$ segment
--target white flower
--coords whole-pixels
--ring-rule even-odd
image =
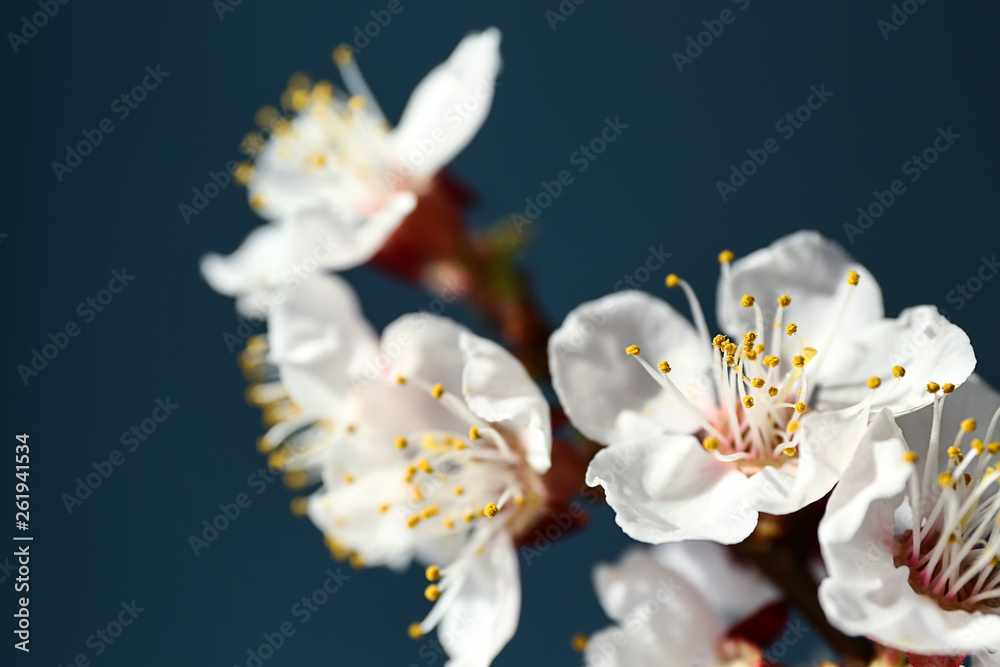
[[[500,32],[493,28],[465,37],[446,61],[431,71],[414,90],[397,126],[391,129],[355,63],[349,47],[339,46],[334,55],[348,92],[337,90],[325,81],[308,88],[308,82],[293,82],[285,100],[298,114],[290,121],[273,115],[260,121],[272,126],[273,133],[251,169],[248,165],[236,174],[247,183],[251,206],[272,223],[252,232],[237,251],[227,257],[211,254],[202,259],[201,271],[213,288],[226,295],[239,295],[271,289],[294,280],[311,261],[313,269],[345,270],[370,260],[418,203],[418,198],[427,191],[435,174],[468,144],[484,122],[490,108],[500,66]]]
[[[318,477],[323,484],[303,508],[322,531],[335,555],[350,557],[356,565],[406,567],[415,559],[428,567],[426,597],[436,603],[426,618],[409,630],[416,637],[438,627],[440,640],[456,666],[488,665],[515,633],[520,609],[520,586],[514,538],[545,514],[547,494],[540,476],[549,469],[551,450],[549,404],[518,361],[498,345],[445,318],[426,314],[404,316],[388,326],[376,345],[348,292],[338,281],[320,277],[303,285],[272,317],[270,339],[280,378],[257,387],[259,393],[280,396],[281,385],[299,410],[274,426],[264,439],[274,462],[302,477],[299,484]]]
[[[919,378],[947,376],[960,383],[973,371],[975,360],[967,336],[928,305],[905,310],[897,319],[884,318],[880,289],[872,276],[835,244],[812,232],[799,232],[730,265],[733,253],[723,252],[717,314],[732,342],[721,334],[712,339],[691,286],[671,274],[666,284],[684,289],[696,324],[692,325],[665,302],[641,292],[622,292],[585,304],[572,311],[550,340],[549,355],[555,390],[574,425],[589,438],[610,445],[595,456],[588,469],[587,484],[603,486],[622,530],[639,541],[656,543],[698,538],[733,544],[746,538],[756,525],[759,512],[787,515],[819,499],[833,487],[865,430],[869,410],[887,407],[900,414],[930,402]]]
[[[1000,395],[974,375],[950,396],[944,395],[955,387],[931,385],[935,397],[934,408],[900,418],[897,425],[888,411],[878,415],[830,499],[819,530],[820,544],[830,574],[820,587],[820,600],[831,623],[848,634],[865,634],[893,648],[925,655],[962,655],[977,651],[980,664],[991,664],[1000,645],[1000,507],[997,426],[1000,415]]]
[[[587,643],[585,653],[587,667],[650,667],[668,664],[695,667],[723,665],[746,667],[760,664],[761,652],[749,642],[726,640],[726,633],[733,626],[780,597],[780,592],[750,568],[734,561],[724,548],[714,543],[692,541],[651,548],[632,548],[614,565],[602,565],[595,569],[594,583],[602,608],[616,624],[593,635]]]

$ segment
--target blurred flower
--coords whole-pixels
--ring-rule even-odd
[[[427,208],[423,215],[447,225],[462,197],[449,197],[450,187],[439,185],[435,174],[469,143],[487,117],[501,64],[499,31],[493,28],[465,37],[446,61],[431,71],[414,90],[397,126],[391,129],[346,45],[333,52],[347,90],[343,92],[326,82],[312,84],[307,79],[294,77],[283,101],[297,113],[290,122],[275,110],[262,110],[257,122],[273,131],[252,167],[244,164],[236,176],[248,185],[250,205],[271,223],[252,232],[236,252],[226,257],[212,254],[202,259],[201,271],[214,290],[233,296],[273,289],[295,281],[302,265],[311,261],[314,269],[345,270],[370,260],[411,213]]]
[[[1000,444],[993,440],[1000,415],[1000,395],[976,376],[949,395],[954,386],[930,384],[935,398],[933,409],[899,418],[898,426],[887,411],[876,417],[830,500],[818,534],[830,575],[820,587],[820,599],[831,623],[846,633],[867,635],[889,646],[916,654],[960,657],[975,651],[1000,650],[1000,496],[997,492],[1000,469],[996,465]],[[983,652],[978,658],[987,664],[996,657]]]
[[[599,600],[605,612],[616,624],[593,635],[585,645],[586,667],[639,667],[663,665],[757,667],[764,660],[759,647],[745,639],[727,634],[733,627],[780,597],[779,591],[750,568],[735,561],[724,548],[714,543],[692,541],[651,548],[632,548],[614,565],[600,565],[595,569],[594,582]]]
[[[641,292],[626,291],[584,304],[571,312],[549,342],[549,356],[555,389],[573,424],[589,438],[609,445],[591,461],[586,483],[604,487],[619,524],[631,537],[651,544],[698,538],[733,544],[745,539],[757,525],[758,513],[789,514],[819,499],[834,486],[865,430],[870,409],[888,408],[899,415],[930,402],[919,378],[946,376],[960,383],[974,370],[975,358],[966,334],[927,305],[906,310],[896,319],[885,319],[879,287],[869,272],[851,259],[841,247],[813,232],[799,232],[730,265],[732,252],[721,253],[722,272],[718,293],[718,317],[734,342],[721,334],[712,339],[692,287],[675,275],[667,276],[667,286],[683,288],[689,300],[694,326],[663,301]],[[642,381],[626,357],[632,357],[655,381]]]
[[[378,343],[356,308],[353,296],[337,278],[317,276],[288,297],[270,319],[270,356],[280,377],[260,393],[277,395],[279,382],[299,410],[264,436],[274,464],[285,468],[296,487],[321,479],[322,487],[296,508],[306,512],[323,532],[335,556],[349,557],[354,565],[406,568],[414,558],[428,567],[425,596],[436,603],[423,621],[411,627],[411,635],[420,636],[438,626],[440,640],[456,665],[488,665],[515,633],[520,609],[520,589],[515,539],[545,516],[548,494],[543,476],[549,469],[552,443],[548,403],[519,362],[498,345],[445,318],[426,314],[405,315],[388,326]]]

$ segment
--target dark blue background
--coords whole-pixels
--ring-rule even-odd
[[[16,432],[29,432],[32,451],[32,653],[27,657],[10,649],[9,616],[0,629],[10,664],[65,665],[84,652],[98,665],[243,665],[247,649],[291,617],[292,604],[321,585],[331,561],[315,528],[287,513],[291,492],[274,483],[207,549],[195,558],[187,538],[247,486],[263,459],[253,449],[260,415],[243,401],[244,382],[222,336],[238,327],[231,302],[212,293],[197,274],[197,259],[208,250],[230,251],[257,222],[238,186],[229,186],[187,225],[177,209],[232,159],[260,104],[275,103],[288,75],[297,70],[332,78],[331,50],[388,3],[245,0],[221,20],[211,2],[71,1],[15,53],[6,37],[0,51],[3,79],[4,218],[0,222],[3,313],[3,441],[11,453]],[[487,223],[519,210],[570,164],[570,154],[599,135],[606,117],[619,117],[629,128],[544,211],[527,261],[547,313],[558,322],[573,305],[604,294],[646,261],[649,245],[673,253],[672,262],[644,286],[658,294],[667,271],[683,273],[710,303],[722,247],[744,254],[794,230],[811,226],[846,244],[844,227],[897,177],[905,160],[930,145],[938,128],[951,126],[962,138],[849,248],[880,279],[890,314],[917,303],[936,303],[967,330],[980,351],[979,372],[1000,382],[999,360],[987,353],[998,322],[998,284],[989,282],[963,307],[947,295],[998,251],[997,4],[929,0],[886,42],[875,23],[892,13],[889,1],[767,3],[753,0],[744,12],[728,0],[664,3],[587,0],[554,29],[545,15],[558,1],[480,3],[403,0],[404,8],[360,54],[360,63],[389,116],[397,117],[411,88],[468,30],[497,24],[504,32],[504,69],[490,119],[453,169],[484,195],[474,219]],[[365,570],[352,578],[266,665],[433,665],[444,657],[407,639],[404,628],[426,610],[419,576]],[[523,571],[524,603],[520,631],[497,664],[575,664],[568,637],[606,624],[589,583],[592,562],[614,559],[626,543],[606,510],[597,512],[593,529],[559,544]],[[169,397],[181,407],[70,516],[59,497],[117,448],[122,433],[151,415],[156,399]],[[349,274],[377,327],[429,302],[424,294],[362,268]],[[770,136],[782,147],[725,203],[714,184]],[[82,332],[25,387],[16,369],[71,319]],[[738,18],[680,74],[671,56],[728,6]],[[108,116],[116,129],[59,183],[50,164]],[[88,636],[114,619],[121,602],[134,600],[146,610],[100,658],[86,644]],[[157,65],[170,74],[125,120],[116,119],[109,104]],[[813,84],[835,93],[794,136],[786,140],[774,129],[775,121],[805,102]],[[136,279],[87,325],[75,309],[124,266]],[[0,30],[20,31],[21,17],[39,11],[34,1],[11,0],[0,11]],[[2,497],[13,494],[11,473],[0,470]],[[9,578],[2,585],[5,610],[13,605]],[[447,313],[465,321],[460,306]]]

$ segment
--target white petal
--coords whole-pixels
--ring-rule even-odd
[[[782,467],[767,467],[750,477],[752,502],[758,511],[779,515],[790,514],[822,498],[833,488],[850,462],[866,430],[869,412],[862,410],[845,410],[836,412],[814,412],[803,417],[797,459],[790,460]]]
[[[265,225],[252,230],[238,249],[226,257],[213,253],[205,255],[200,262],[200,269],[204,278],[215,291],[228,296],[233,296],[267,289],[278,282],[284,269],[288,249],[287,232],[284,228],[273,225]]]
[[[987,438],[987,428],[994,414],[1000,407],[1000,394],[983,380],[980,376],[973,374],[951,394],[947,397],[941,421],[941,436],[946,439],[958,433],[961,421],[971,417],[977,419],[977,428],[970,436],[986,441],[997,440],[999,434],[995,432]],[[926,450],[929,440],[933,415],[933,411],[929,409],[914,412],[899,418],[898,423],[909,446],[921,455],[920,462],[924,462],[923,454]],[[946,455],[947,445],[941,449],[942,463]]]
[[[747,618],[761,608],[780,599],[782,595],[781,591],[755,569],[735,558],[730,550],[715,542],[693,540],[660,545],[652,549],[652,555],[661,565],[681,574],[686,582],[704,598],[725,626],[731,626]]]
[[[971,667],[1000,667],[1000,648],[995,649],[985,649],[972,654],[970,663]]]
[[[363,365],[373,359],[377,351],[377,337],[362,313],[356,295],[345,281],[336,276],[318,275],[305,280],[274,309],[268,321],[271,359],[278,365],[281,379],[291,395],[308,414],[339,419],[345,405],[353,400],[354,377],[364,372]]]
[[[382,335],[382,350],[392,362],[393,372],[408,378],[412,376],[430,384],[440,383],[449,392],[461,396],[464,360],[460,347],[461,337],[470,333],[468,329],[450,319],[427,313],[418,313],[401,316],[385,328]]]
[[[813,346],[823,352],[827,340],[836,340],[840,332],[851,332],[861,326],[881,319],[884,313],[880,288],[867,269],[852,259],[840,245],[813,231],[801,231],[779,239],[770,245],[732,263],[727,281],[724,271],[719,283],[717,298],[717,314],[724,331],[735,337],[756,329],[754,308],[743,308],[739,301],[744,294],[753,295],[764,314],[765,326],[772,321],[778,308],[777,299],[784,294],[791,295],[792,303],[783,313],[783,323],[796,322],[799,332],[795,337],[783,337],[784,342],[796,345],[793,354],[798,354],[798,345]],[[853,288],[846,282],[850,270],[858,271],[860,284]],[[841,305],[851,289],[849,309],[842,312]],[[764,343],[771,344],[768,330]]]
[[[896,415],[912,411],[930,403],[934,397],[925,390],[928,381],[949,382],[958,385],[965,381],[975,368],[976,358],[968,337],[963,330],[940,315],[934,306],[918,306],[903,311],[898,318],[881,320],[846,335],[834,354],[822,360],[820,375],[812,380],[821,384],[815,401],[820,408],[839,407],[858,403],[872,392],[865,383],[871,376],[879,376],[883,381],[874,398],[873,409],[891,408]],[[892,367],[901,365],[906,371],[905,376],[897,379],[892,376]],[[820,364],[823,353],[820,349],[820,355],[811,363]]]
[[[591,462],[586,475],[587,485],[605,487],[608,504],[616,511],[616,521],[625,533],[637,540],[655,544],[692,539],[705,539],[727,544],[738,543],[747,537],[757,524],[758,514],[748,500],[749,486],[747,478],[732,465],[717,460],[704,450],[694,437],[664,434],[625,441],[600,451]]]
[[[551,436],[550,409],[547,401],[536,384],[532,381],[522,364],[498,344],[472,334],[463,334],[460,338],[460,345],[465,361],[462,384],[466,402],[474,413],[487,421],[501,425],[513,431],[525,453],[526,460],[539,473],[547,472],[551,463]]]
[[[594,634],[586,648],[587,665],[611,665],[632,666],[668,664],[688,665],[713,663],[716,643],[723,634],[723,626],[700,591],[685,578],[686,572],[665,567],[656,560],[648,549],[632,548],[614,565],[600,565],[594,571],[594,586],[603,609],[619,626]]]
[[[672,368],[669,378],[695,403],[703,402],[712,385],[708,372],[711,356],[710,341],[700,341],[693,326],[665,302],[642,292],[624,291],[584,304],[571,311],[550,339],[548,349],[554,389],[573,424],[589,438],[608,445],[622,438],[622,433],[617,421],[623,412],[636,412],[658,425],[657,429],[683,433],[697,430],[699,425],[677,398],[653,380],[625,350],[629,345],[639,345],[644,359],[653,364],[666,359]]]
[[[499,50],[500,32],[494,27],[481,32],[468,35],[461,41],[448,59],[429,73],[413,91],[398,125],[389,136],[399,163],[392,166],[403,175],[413,170],[418,181],[426,181],[451,160],[470,142],[485,121],[491,106],[498,74],[502,63]]]
[[[508,535],[501,533],[491,540],[484,554],[477,556],[457,598],[438,626],[438,638],[450,657],[446,667],[488,667],[514,635],[518,624],[521,602],[521,593],[516,549]]]

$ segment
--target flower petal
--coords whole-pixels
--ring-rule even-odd
[[[228,296],[234,296],[247,293],[265,290],[278,282],[285,268],[288,245],[287,231],[282,227],[271,225],[265,225],[252,230],[240,246],[234,252],[227,256],[211,253],[203,256],[200,262],[200,270],[204,278],[215,291]]]
[[[926,391],[926,384],[932,380],[962,384],[975,369],[976,359],[970,340],[964,331],[939,314],[934,306],[918,306],[903,311],[898,318],[881,320],[858,330],[839,345],[833,354],[824,356],[822,349],[812,364],[820,364],[819,375],[812,380],[820,385],[816,399],[817,408],[843,407],[863,401],[873,391],[865,385],[869,377],[878,376],[883,380],[874,397],[873,409],[891,408],[898,416],[932,403],[933,396]],[[894,378],[891,371],[896,364],[905,368],[905,377]]]
[[[281,379],[293,398],[311,415],[340,419],[345,404],[353,399],[354,377],[364,372],[363,364],[374,357],[377,351],[377,337],[362,313],[356,295],[347,282],[336,276],[320,275],[307,278],[275,308],[268,321],[271,359],[278,365]]]
[[[417,181],[427,181],[444,165],[451,161],[471,140],[483,124],[490,110],[496,84],[495,80],[502,65],[499,49],[501,34],[495,27],[468,35],[458,45],[448,59],[429,73],[413,91],[398,124],[390,136],[398,164],[392,165],[402,176],[412,170]]]
[[[658,436],[643,435],[597,452],[588,469],[586,479],[588,486],[604,486],[608,504],[616,511],[616,521],[625,533],[637,540],[655,544],[692,539],[705,539],[727,544],[739,543],[752,532],[757,522],[757,512],[748,503],[749,484],[747,478],[731,464],[718,461],[705,451],[693,436],[663,434]]]
[[[794,337],[783,337],[784,342],[794,344],[794,354],[798,354],[799,344],[818,348],[822,352],[840,333],[853,331],[866,324],[877,321],[884,316],[881,291],[873,276],[838,244],[813,231],[800,231],[777,240],[769,246],[754,252],[732,263],[728,270],[723,270],[717,293],[717,314],[724,331],[734,338],[756,329],[755,309],[742,307],[740,301],[743,294],[753,295],[764,314],[765,329],[778,309],[777,299],[785,293],[793,299],[783,314],[783,323],[796,322],[799,333]],[[855,288],[847,284],[848,273],[853,270],[859,274],[860,282]],[[842,307],[850,289],[849,309]]]
[[[513,430],[529,464],[539,473],[547,472],[551,463],[551,440],[550,409],[547,401],[536,384],[531,380],[522,364],[503,348],[492,341],[470,334],[462,334],[458,342],[464,357],[464,367],[462,385],[466,401],[471,410],[481,418]]]
[[[450,657],[446,667],[488,667],[515,634],[520,614],[521,594],[517,553],[509,536],[503,532],[492,539],[483,554],[476,557],[460,592],[438,627],[438,638]]]
[[[554,389],[573,424],[589,438],[609,445],[622,439],[622,427],[617,423],[622,412],[634,412],[647,417],[655,431],[693,432],[700,427],[676,397],[659,385],[625,351],[629,345],[640,345],[644,358],[653,363],[666,359],[672,368],[669,377],[691,401],[702,402],[712,386],[708,371],[711,360],[711,343],[699,339],[693,326],[667,303],[643,292],[624,291],[586,303],[571,311],[549,340],[549,357]]]

